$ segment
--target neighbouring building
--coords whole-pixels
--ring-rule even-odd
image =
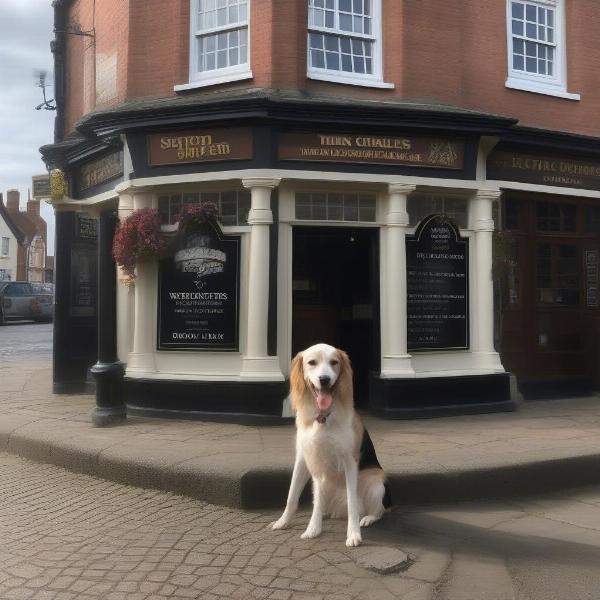
[[[323,340],[348,350],[354,365],[357,406],[389,418],[515,408],[515,378],[525,395],[589,389],[598,385],[600,314],[598,294],[600,250],[600,73],[600,4],[595,0],[219,0],[130,1],[55,0],[56,140],[40,150],[49,168],[65,176],[69,191],[56,202],[55,390],[81,388],[90,366],[97,379],[97,424],[129,413],[268,420],[289,416],[286,381],[294,352]],[[110,251],[115,219],[150,206],[160,211],[164,236],[172,236],[181,207],[209,200],[219,207],[218,227],[207,225],[182,240],[172,256],[138,264],[135,286],[127,287],[115,273]]]
[[[17,280],[17,259],[18,247],[23,241],[23,234],[14,223],[5,206],[3,200],[1,192],[0,195],[0,281]]]
[[[40,201],[28,199],[25,212],[20,210],[20,194],[18,190],[8,190],[6,210],[12,222],[22,234],[21,240],[16,250],[16,256],[17,262],[15,279],[20,281],[45,282],[46,257],[47,253],[47,224],[40,214]]]

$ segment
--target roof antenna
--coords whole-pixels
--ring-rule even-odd
[[[35,109],[38,110],[44,109],[45,110],[56,110],[56,105],[51,103],[53,103],[55,99],[48,100],[46,97],[46,87],[49,87],[46,83],[47,71],[45,70],[34,70],[33,74],[36,81],[35,86],[42,89],[43,97],[43,102],[36,106]]]

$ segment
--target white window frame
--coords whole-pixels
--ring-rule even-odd
[[[372,28],[372,34],[355,34],[340,29],[314,26],[310,25],[310,6],[309,9],[307,27],[307,77],[311,79],[367,87],[373,87],[391,89],[395,87],[392,83],[383,82],[383,56],[382,9],[382,0],[371,0],[372,16],[371,20]],[[331,34],[342,37],[369,40],[373,42],[372,58],[373,62],[373,74],[348,73],[344,71],[332,70],[325,68],[312,67],[310,63],[310,46],[309,37],[311,33],[318,33]],[[339,15],[339,0],[335,0],[335,13]]]
[[[189,50],[189,82],[185,84],[175,85],[173,90],[180,91],[252,78],[251,63],[251,6],[252,0],[247,0],[247,18],[245,22],[239,22],[234,25],[217,26],[202,30],[198,27],[199,5],[199,0],[190,0],[190,27]],[[205,35],[242,29],[247,28],[247,63],[223,68],[219,68],[209,71],[198,71],[198,50],[199,38]]]
[[[574,100],[580,100],[580,95],[567,92],[566,61],[566,37],[565,0],[514,0],[523,3],[554,9],[554,40],[555,48],[553,65],[554,75],[550,76],[524,72],[513,69],[512,0],[507,0],[506,7],[507,58],[508,74],[505,84],[507,88],[554,96]]]
[[[0,256],[6,257],[10,255],[10,237],[2,237],[1,240]]]

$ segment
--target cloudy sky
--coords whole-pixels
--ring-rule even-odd
[[[25,209],[28,190],[31,186],[31,175],[46,173],[46,169],[40,158],[38,147],[53,141],[54,111],[35,111],[35,107],[42,101],[42,91],[35,86],[34,70],[44,69],[48,71],[48,83],[53,84],[53,62],[50,50],[50,41],[53,37],[53,11],[50,0],[0,0],[0,190],[6,200],[6,190],[16,187],[21,193],[21,208]],[[48,223],[49,243],[48,254],[53,254],[54,229],[53,210],[45,203],[42,207],[42,215]],[[50,87],[47,92],[49,98],[53,98],[54,89]]]

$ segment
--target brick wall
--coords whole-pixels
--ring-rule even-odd
[[[367,88],[306,80],[306,40],[307,0],[251,0],[251,63],[254,79],[184,93],[206,93],[214,89],[251,86],[306,89],[356,97],[440,102],[518,118],[525,125],[600,136],[600,121],[596,118],[600,95],[600,36],[600,1],[580,0],[567,2],[568,91],[581,94],[581,102],[507,89],[506,5],[504,0],[383,0],[384,62],[384,80],[395,85],[393,90]],[[96,3],[97,46],[94,78],[85,77],[88,39],[69,35],[67,129],[71,129],[80,115],[94,107],[102,107],[137,98],[174,96],[173,85],[188,82],[189,24],[189,0],[104,0]],[[75,0],[70,13],[79,19],[84,29],[91,26],[91,0]],[[101,90],[89,91],[90,81],[103,85]],[[110,77],[115,64],[118,74],[116,81]]]

